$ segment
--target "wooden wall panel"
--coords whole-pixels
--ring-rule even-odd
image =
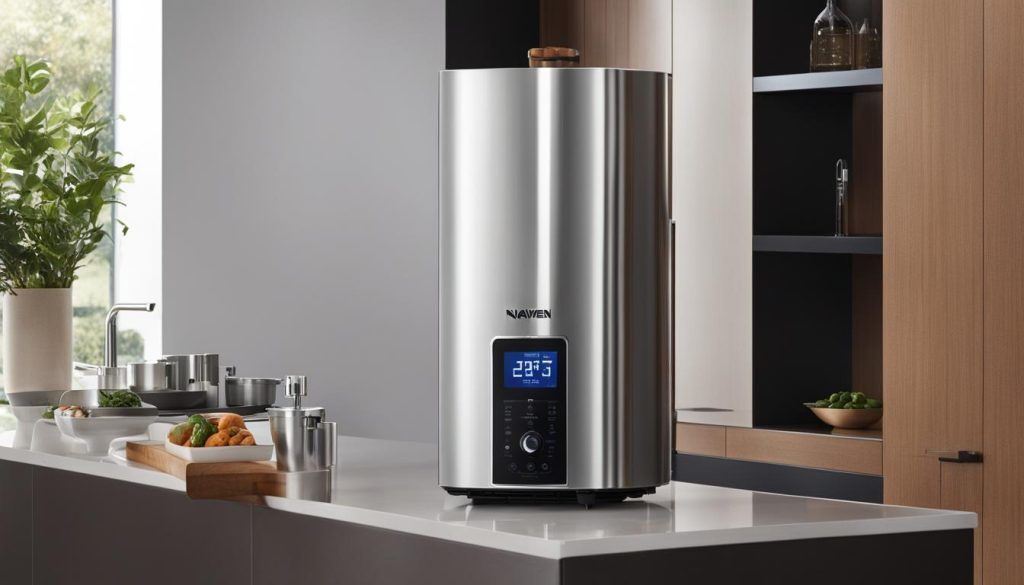
[[[540,41],[543,46],[559,46],[575,48],[582,51],[584,36],[584,12],[585,4],[584,0],[541,0],[540,29]]]
[[[852,259],[852,359],[851,386],[853,390],[863,392],[871,397],[882,398],[882,367],[883,361],[882,338],[882,260],[879,256],[856,255]]]
[[[950,463],[940,463],[940,503],[942,508],[947,509],[968,511],[976,513],[979,519],[979,523],[974,535],[975,563],[974,562],[975,585],[982,585],[983,565],[981,561],[984,539],[983,532],[984,528],[983,517],[983,495],[982,484],[984,471],[981,465]]]
[[[897,0],[884,3],[883,180],[884,199],[883,320],[883,380],[886,409],[884,450],[885,502],[896,504],[935,506],[941,505],[938,453],[982,449],[983,235],[983,3],[975,0]]]
[[[540,42],[547,46],[567,46],[581,50],[581,66],[632,68],[671,72],[672,62],[672,0],[542,0]]]
[[[880,92],[855,93],[852,97],[852,144],[850,198],[850,211],[848,221],[848,233],[852,235],[878,235],[882,233],[882,123],[883,117],[882,96]]]
[[[675,449],[677,452],[720,457],[726,457],[726,427],[720,426],[683,423],[676,423]]]
[[[611,44],[608,31],[609,25],[608,18],[609,0],[585,0],[584,17],[584,39],[581,57],[581,66],[592,67],[608,66],[611,56]]]
[[[881,475],[883,450],[882,441],[861,439],[734,427],[726,427],[726,456],[732,459],[738,459],[876,475]]]
[[[1024,49],[1020,34],[1024,27],[1024,4],[1018,0],[985,0],[985,255],[984,262],[985,312],[984,371],[985,383],[984,440],[984,572],[987,585],[1005,585],[1020,583],[1024,572],[1024,402],[1024,113],[1022,109]]]

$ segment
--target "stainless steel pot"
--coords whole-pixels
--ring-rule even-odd
[[[226,405],[230,407],[241,406],[259,406],[275,404],[277,387],[281,382],[281,378],[225,377],[225,397]]]
[[[219,407],[219,354],[180,354],[178,355],[164,355],[161,361],[177,364],[173,384],[169,385],[171,389],[183,391],[203,392],[206,396],[206,407]]]
[[[161,360],[132,363],[128,365],[128,384],[130,390],[140,393],[158,391],[166,391],[172,389],[175,382],[177,367],[175,363]]]

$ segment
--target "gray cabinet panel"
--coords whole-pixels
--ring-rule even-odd
[[[0,461],[0,526],[0,583],[30,583],[32,578],[32,467],[22,464]]]
[[[195,580],[195,575],[203,575],[202,583],[251,583],[251,505],[226,502],[191,500],[183,493],[44,468],[35,468],[35,501],[35,583],[81,585],[83,575],[103,575],[105,583],[134,583],[178,585]]]
[[[559,581],[557,561],[348,523],[258,508],[253,508],[253,548],[255,585],[302,583],[359,585],[374,583],[415,583],[419,585],[440,585],[482,583],[489,585],[556,585]]]

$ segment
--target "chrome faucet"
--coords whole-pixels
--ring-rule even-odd
[[[109,368],[117,368],[117,316],[120,311],[137,311],[152,312],[155,308],[155,303],[116,303],[110,309],[106,317],[106,330],[104,360],[104,367]]]

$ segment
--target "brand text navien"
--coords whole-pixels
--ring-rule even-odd
[[[546,309],[507,309],[506,314],[509,318],[516,319],[551,319],[551,311]]]

